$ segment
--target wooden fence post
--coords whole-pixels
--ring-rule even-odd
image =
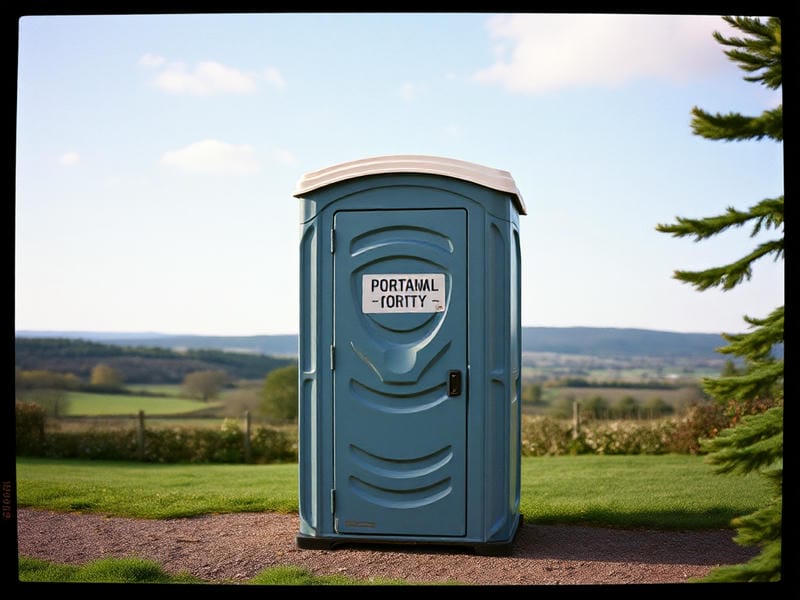
[[[244,457],[245,463],[251,463],[251,418],[250,411],[246,411],[245,414],[244,444]]]
[[[581,424],[580,419],[580,405],[579,401],[575,400],[573,402],[573,431],[572,436],[574,440],[579,437]]]
[[[137,443],[138,452],[139,460],[143,462],[145,455],[145,415],[143,410],[140,410],[138,414]]]

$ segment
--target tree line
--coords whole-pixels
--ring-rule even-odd
[[[65,374],[70,373],[81,379],[89,379],[94,368],[101,363],[112,367],[127,383],[181,383],[189,372],[223,370],[232,378],[245,379],[260,379],[274,369],[293,364],[294,359],[253,354],[229,352],[218,350],[188,350],[180,352],[163,348],[151,347],[120,346],[77,339],[55,338],[17,338],[15,340],[15,366],[25,371],[48,371]]]

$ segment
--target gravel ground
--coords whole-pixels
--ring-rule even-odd
[[[19,508],[18,513],[18,554],[65,564],[81,564],[103,557],[141,557],[157,561],[167,572],[188,572],[211,583],[225,584],[243,582],[270,566],[294,565],[318,574],[341,574],[367,581],[371,578],[403,579],[411,583],[455,582],[482,585],[561,585],[684,583],[707,574],[714,566],[747,562],[757,551],[737,545],[730,530],[668,532],[647,530],[624,530],[574,526],[522,525],[510,556],[478,556],[465,549],[395,546],[348,547],[331,550],[300,550],[295,546],[299,516],[274,513],[245,513],[159,520],[149,520],[109,517],[95,514],[63,513]]]

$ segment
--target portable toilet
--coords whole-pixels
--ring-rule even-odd
[[[469,546],[478,554],[508,554],[519,526],[521,386],[520,262],[519,215],[527,214],[522,198],[510,173],[450,158],[398,154],[357,160],[304,174],[293,195],[301,201],[298,449],[300,527],[296,539],[298,548],[326,548],[355,543],[427,544]]]

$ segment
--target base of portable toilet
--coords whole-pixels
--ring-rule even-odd
[[[331,549],[345,545],[459,546],[484,555],[508,555],[520,528],[521,392],[520,246],[519,215],[525,214],[525,206],[510,173],[454,159],[413,155],[365,158],[309,173],[302,177],[294,194],[301,202],[300,277],[300,325],[298,365],[298,441],[300,530],[295,541],[300,549]]]
[[[432,545],[447,548],[469,549],[479,556],[510,556],[513,552],[515,541],[523,522],[523,516],[519,515],[517,525],[514,529],[511,537],[505,540],[486,542],[476,542],[451,540],[436,542],[402,539],[368,539],[357,537],[338,536],[334,538],[307,535],[300,533],[296,535],[296,544],[299,549],[312,550],[332,550],[345,547],[372,546],[382,547],[393,546],[424,546],[429,549]]]

